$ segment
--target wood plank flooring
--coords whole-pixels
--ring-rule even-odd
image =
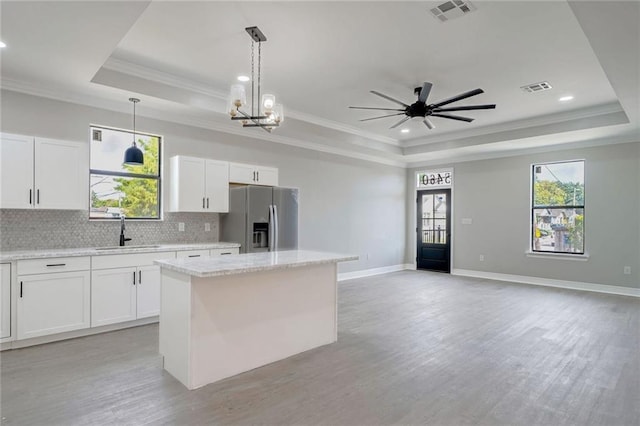
[[[640,300],[633,298],[505,283],[426,272],[406,271],[339,283],[339,342],[307,352],[190,392],[163,370],[157,352],[158,327],[153,325],[0,353],[1,371],[1,425],[207,425],[211,424],[268,425],[634,425],[640,424]]]

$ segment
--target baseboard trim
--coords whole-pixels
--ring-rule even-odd
[[[337,279],[341,281],[359,278],[378,275],[405,270],[408,269],[412,269],[412,265],[408,264],[398,264],[394,265],[376,268],[362,270],[351,272],[343,273],[339,273]]]
[[[159,316],[155,316],[136,320],[114,324],[91,328],[87,328],[78,330],[21,340],[10,340],[0,344],[0,351],[11,349],[16,349],[53,342],[92,335],[134,327],[159,322]]]
[[[473,270],[459,269],[453,269],[451,273],[455,275],[496,280],[534,285],[560,288],[611,294],[636,297],[640,297],[640,288],[633,288],[609,285],[561,280],[536,277],[497,273]]]

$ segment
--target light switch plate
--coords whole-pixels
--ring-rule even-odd
[[[462,218],[461,222],[462,222],[463,225],[471,225],[472,223],[472,218]]]
[[[205,223],[205,232],[210,232],[211,230],[210,223]]]
[[[181,222],[179,222],[178,227],[180,232],[184,232],[185,230],[185,223]]]

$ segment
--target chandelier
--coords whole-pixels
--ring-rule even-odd
[[[270,133],[273,128],[277,127],[284,121],[283,108],[281,104],[276,104],[275,97],[273,94],[261,94],[261,46],[267,39],[257,26],[244,28],[252,39],[251,46],[251,104],[250,113],[245,112],[241,108],[246,106],[247,102],[246,92],[244,85],[237,83],[231,86],[229,102],[229,113],[232,120],[241,121],[243,127],[259,127]],[[255,65],[255,45],[257,43],[258,47],[257,68]]]

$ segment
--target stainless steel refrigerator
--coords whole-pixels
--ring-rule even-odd
[[[227,242],[236,242],[241,244],[240,253],[247,253],[298,249],[298,189],[260,186],[243,186],[229,189],[229,212],[220,216],[221,220],[220,240]]]

